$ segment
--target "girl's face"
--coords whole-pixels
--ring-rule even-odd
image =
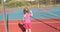
[[[29,12],[28,8],[25,8],[24,10],[24,14],[29,13]]]

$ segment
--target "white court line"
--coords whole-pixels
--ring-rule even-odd
[[[46,13],[48,13],[55,16],[60,17],[59,15],[49,12]]]
[[[60,23],[60,22],[43,22],[45,23],[52,24],[56,23]],[[43,24],[40,22],[33,22],[30,24]],[[10,25],[17,24],[19,23],[8,23]],[[0,25],[4,25],[2,22]],[[21,24],[22,24],[22,23],[21,22]]]

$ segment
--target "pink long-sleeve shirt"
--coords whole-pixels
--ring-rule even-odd
[[[31,16],[33,15],[29,13],[25,13],[27,14],[24,14],[24,22],[26,23],[30,23],[31,21],[30,20],[30,16]]]

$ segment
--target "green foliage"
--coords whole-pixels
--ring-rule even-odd
[[[6,4],[7,3],[11,1],[13,0],[6,0]]]
[[[22,1],[10,0],[6,0],[5,5],[5,7],[11,8],[14,7],[12,8],[16,7],[20,7],[25,6],[23,7],[27,6],[32,5],[30,6],[39,5],[37,4],[42,5],[47,5],[45,6],[50,5],[50,1],[49,3],[50,0],[42,0],[32,1],[34,2],[30,1]],[[60,0],[58,1],[59,0],[56,0],[56,3],[59,3],[60,3],[60,2],[59,2]],[[1,0],[0,1],[0,7],[1,5]],[[54,2],[55,2],[55,1],[54,0]]]
[[[6,3],[5,6],[8,7],[16,7],[20,6],[20,8],[23,4],[20,2],[9,2],[11,3]]]

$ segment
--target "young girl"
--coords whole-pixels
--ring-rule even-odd
[[[32,11],[29,11],[28,8],[24,8],[24,22],[25,26],[24,24],[26,31],[27,32],[31,32],[31,25],[30,16],[33,16]]]

